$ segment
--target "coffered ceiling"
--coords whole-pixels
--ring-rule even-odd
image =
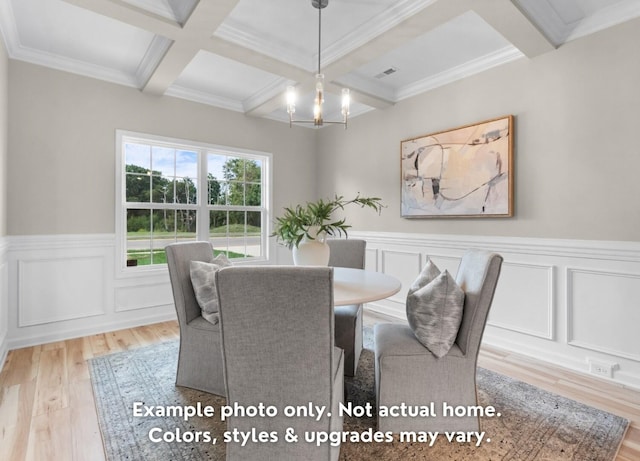
[[[134,87],[146,93],[183,98],[255,116],[287,121],[283,95],[287,85],[296,85],[301,96],[296,116],[310,119],[318,48],[318,13],[309,0],[0,0],[0,29],[11,58]],[[335,118],[339,108],[338,94],[344,85],[352,90],[351,116],[386,107],[407,98],[513,60],[531,58],[554,50],[567,42],[636,17],[640,16],[640,0],[331,0],[322,13],[322,42],[321,63],[327,84],[326,118]]]

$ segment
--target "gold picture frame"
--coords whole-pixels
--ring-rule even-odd
[[[401,141],[401,216],[405,218],[473,217],[513,217],[513,115],[506,116],[406,140]]]

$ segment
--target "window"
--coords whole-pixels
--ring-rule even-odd
[[[167,244],[180,241],[208,240],[212,242],[215,254],[224,253],[233,260],[258,260],[267,258],[268,214],[268,173],[271,156],[267,154],[134,133],[117,131],[117,175],[118,179],[116,220],[121,269],[132,271],[166,264],[164,248]]]

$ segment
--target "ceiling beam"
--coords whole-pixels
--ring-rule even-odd
[[[532,58],[553,50],[557,47],[545,36],[511,0],[474,0],[472,9],[506,39],[522,52],[527,57]]]
[[[200,0],[185,23],[179,36],[175,38],[174,42],[159,63],[142,90],[148,93],[162,95],[177,78],[200,50],[207,47],[206,45],[213,33],[226,18],[237,4],[239,0]]]
[[[211,36],[203,49],[210,52],[218,55],[262,70],[294,81],[299,81],[307,77],[310,73],[305,69],[301,68],[244,47],[216,36]]]

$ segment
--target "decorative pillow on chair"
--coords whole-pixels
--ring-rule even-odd
[[[453,278],[446,270],[424,285],[420,286],[429,277],[422,277],[425,272],[424,269],[409,291],[406,308],[408,321],[417,339],[437,357],[439,358],[447,354],[455,341],[462,318],[465,292],[458,286]],[[439,272],[436,266],[429,262],[433,267],[429,269],[430,273],[434,274],[434,269]]]
[[[190,261],[190,276],[196,299],[202,311],[202,315],[205,319],[213,324],[219,323],[218,310],[217,292],[215,284],[215,272],[224,267],[233,265],[224,254],[220,254],[210,263],[199,261]]]
[[[414,292],[423,287],[440,275],[440,271],[436,265],[429,259],[424,267],[409,289],[408,292],[409,295]]]

